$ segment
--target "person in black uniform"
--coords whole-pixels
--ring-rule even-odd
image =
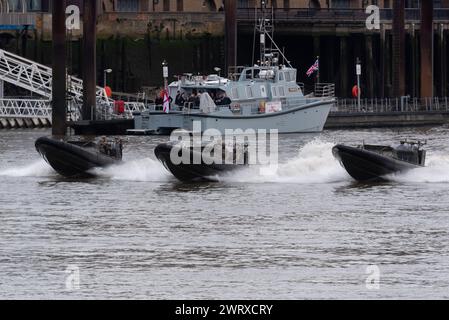
[[[217,99],[215,100],[215,104],[221,106],[229,106],[232,102],[230,98],[226,95],[227,94],[223,92],[219,94],[217,94]]]
[[[182,106],[180,107],[184,106],[185,101],[184,96],[184,94],[179,91],[178,90],[175,100],[175,104],[178,106]]]
[[[222,100],[222,105],[231,105],[232,102],[230,98],[225,94],[225,95]]]

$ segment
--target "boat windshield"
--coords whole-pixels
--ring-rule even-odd
[[[395,150],[396,155],[397,159],[404,161],[406,161],[412,163],[419,163],[419,158],[418,149],[415,145],[408,144],[401,142],[401,144],[396,147]]]
[[[255,68],[250,68],[244,69],[240,78],[240,81],[261,80],[274,79],[275,77],[275,70],[272,68],[267,68],[253,67]]]
[[[216,106],[227,106],[231,104],[231,101],[224,90],[219,89],[215,88],[183,88],[183,92],[179,91],[174,100],[176,105],[182,108],[186,107],[190,109],[200,109],[204,112],[213,112],[216,108]]]
[[[211,97],[208,92],[204,92],[204,93],[200,95],[200,104],[199,109],[200,107],[201,112],[206,113],[213,112],[215,111],[217,106],[216,105],[214,101]]]

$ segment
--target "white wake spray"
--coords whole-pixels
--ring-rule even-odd
[[[97,168],[93,170],[93,173],[103,178],[109,178],[115,180],[138,181],[160,182],[167,181],[170,177],[169,173],[159,161],[148,158],[143,159],[128,161],[121,164],[105,168]]]
[[[157,161],[149,158],[130,161],[117,165],[106,168],[96,168],[91,171],[100,178],[117,180],[140,181],[166,181],[169,179],[170,175],[166,169]],[[9,177],[53,177],[58,175],[45,160],[41,159],[30,164],[2,169],[0,169],[0,176]]]
[[[52,176],[56,174],[54,170],[42,159],[40,159],[30,164],[18,167],[13,167],[5,169],[0,169],[0,176],[15,177],[41,177]]]
[[[303,184],[312,183],[329,183],[350,180],[349,176],[332,155],[332,148],[335,144],[317,139],[308,143],[300,149],[298,155],[285,163],[280,163],[277,168],[268,166],[256,167],[250,167],[241,171],[236,172],[227,176],[223,177],[222,181],[261,183],[267,182],[284,183],[299,183]]]
[[[412,170],[405,173],[390,176],[388,178],[394,181],[405,183],[449,183],[449,155],[440,153],[436,153],[430,154],[428,152],[426,164],[426,167]]]
[[[253,183],[286,183],[319,184],[348,181],[353,180],[334,158],[332,154],[333,143],[316,139],[300,148],[297,156],[285,162],[281,163],[276,167],[262,166],[253,166],[221,176],[219,181],[228,182]],[[149,158],[127,161],[122,164],[105,168],[97,168],[92,171],[101,178],[116,180],[136,181],[143,182],[166,182],[174,179],[159,161]],[[402,174],[390,175],[388,179],[401,183],[449,183],[449,154],[438,152],[428,153],[426,167],[412,170]],[[0,168],[0,176],[9,177],[53,177],[58,175],[42,158],[29,164],[21,166],[15,166],[8,168]]]

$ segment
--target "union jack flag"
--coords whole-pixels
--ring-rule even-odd
[[[309,68],[306,74],[309,78],[314,72],[319,70],[319,60],[317,59],[315,63]]]
[[[170,113],[170,98],[168,94],[167,90],[164,90],[163,97],[163,112],[166,113]]]

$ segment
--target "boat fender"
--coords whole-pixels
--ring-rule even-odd
[[[240,104],[236,103],[234,103],[230,105],[229,108],[233,111],[239,111],[240,109]]]
[[[116,100],[118,101],[114,101],[114,113],[117,114],[123,114],[125,111],[125,102],[122,100]]]
[[[265,101],[260,101],[259,106],[259,113],[265,113],[266,108],[266,104]]]

